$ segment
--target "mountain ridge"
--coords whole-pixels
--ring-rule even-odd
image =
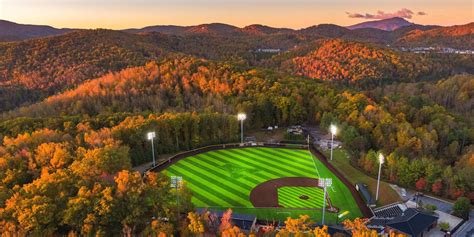
[[[345,27],[351,30],[365,28],[374,28],[387,31],[392,31],[397,29],[403,27],[414,25],[414,23],[408,21],[403,18],[398,17],[395,17],[386,19],[370,21],[363,22],[349,26]]]
[[[210,23],[186,26],[174,25],[153,25],[140,28],[132,28],[117,30],[133,34],[155,32],[166,34],[177,35],[204,34],[225,35],[284,34],[321,34],[326,37],[340,37],[351,33],[351,31],[363,29],[377,29],[392,32],[403,29],[415,29],[426,30],[439,27],[439,26],[421,25],[409,22],[402,18],[395,18],[373,21],[368,21],[349,26],[341,26],[334,24],[318,24],[299,29],[295,29],[280,27],[275,27],[259,24],[253,24],[241,27],[223,23]],[[84,30],[86,29],[57,28],[46,25],[41,25],[21,24],[5,20],[0,20],[0,41],[16,41],[64,34],[76,30]],[[381,32],[373,31],[379,34]]]
[[[22,24],[0,19],[0,41],[14,41],[30,39],[35,38],[39,38],[49,36],[59,35],[70,32],[76,30],[69,28],[55,28],[51,26],[47,25],[42,25]]]

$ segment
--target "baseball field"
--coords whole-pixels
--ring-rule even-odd
[[[335,222],[337,214],[346,211],[350,213],[343,218],[353,218],[363,216],[348,188],[323,164],[308,151],[301,149],[258,147],[250,147],[248,148],[237,148],[212,151],[185,158],[167,168],[166,172],[170,176],[181,176],[193,193],[192,202],[196,207],[223,210],[231,207],[235,213],[254,214],[260,219],[284,219],[288,216],[296,217],[301,214],[309,214],[314,221],[320,221],[324,197],[323,189],[318,186],[318,178],[332,178],[332,185],[327,189],[326,210],[326,223]]]

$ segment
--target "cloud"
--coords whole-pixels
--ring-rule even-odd
[[[376,14],[365,13],[365,14],[360,13],[356,13],[346,12],[347,16],[351,18],[355,18],[374,19],[384,19],[396,17],[410,19],[415,15],[415,13],[409,9],[405,8],[404,8],[392,13],[385,12],[380,10],[378,10]],[[426,13],[421,11],[420,11],[416,13],[416,14],[421,16],[426,15]]]

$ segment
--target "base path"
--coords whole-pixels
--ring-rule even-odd
[[[284,178],[273,179],[262,183],[258,185],[251,191],[250,196],[250,200],[254,207],[259,208],[283,208],[283,206],[280,206],[278,200],[278,188],[283,187],[311,187],[320,188],[318,185],[318,179],[313,178],[301,177],[286,177]],[[328,207],[332,207],[328,197],[327,200]]]

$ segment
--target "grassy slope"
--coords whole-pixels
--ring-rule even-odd
[[[283,219],[287,216],[296,216],[300,214],[307,214],[318,220],[321,215],[319,210],[288,210],[272,208],[254,209],[248,197],[251,191],[256,185],[271,179],[286,177],[311,177],[316,178],[320,176],[325,177],[332,177],[334,185],[328,192],[334,206],[338,207],[343,211],[348,210],[352,213],[347,218],[361,217],[361,213],[347,188],[317,159],[312,159],[310,152],[303,150],[299,150],[267,148],[242,148],[244,149],[221,150],[208,152],[184,159],[173,165],[168,170],[168,175],[181,175],[193,192],[193,203],[198,207],[212,207],[216,209],[224,209],[229,206],[237,213],[243,213],[256,214],[259,218],[274,219]],[[335,214],[327,216],[328,221],[334,221]]]
[[[334,149],[333,160],[332,164],[353,184],[360,182],[367,184],[374,198],[375,196],[377,180],[365,174],[361,171],[352,166],[349,162],[349,159],[346,151],[342,149]],[[399,201],[400,201],[399,195],[385,182],[380,182],[379,201],[378,205],[384,205]]]

